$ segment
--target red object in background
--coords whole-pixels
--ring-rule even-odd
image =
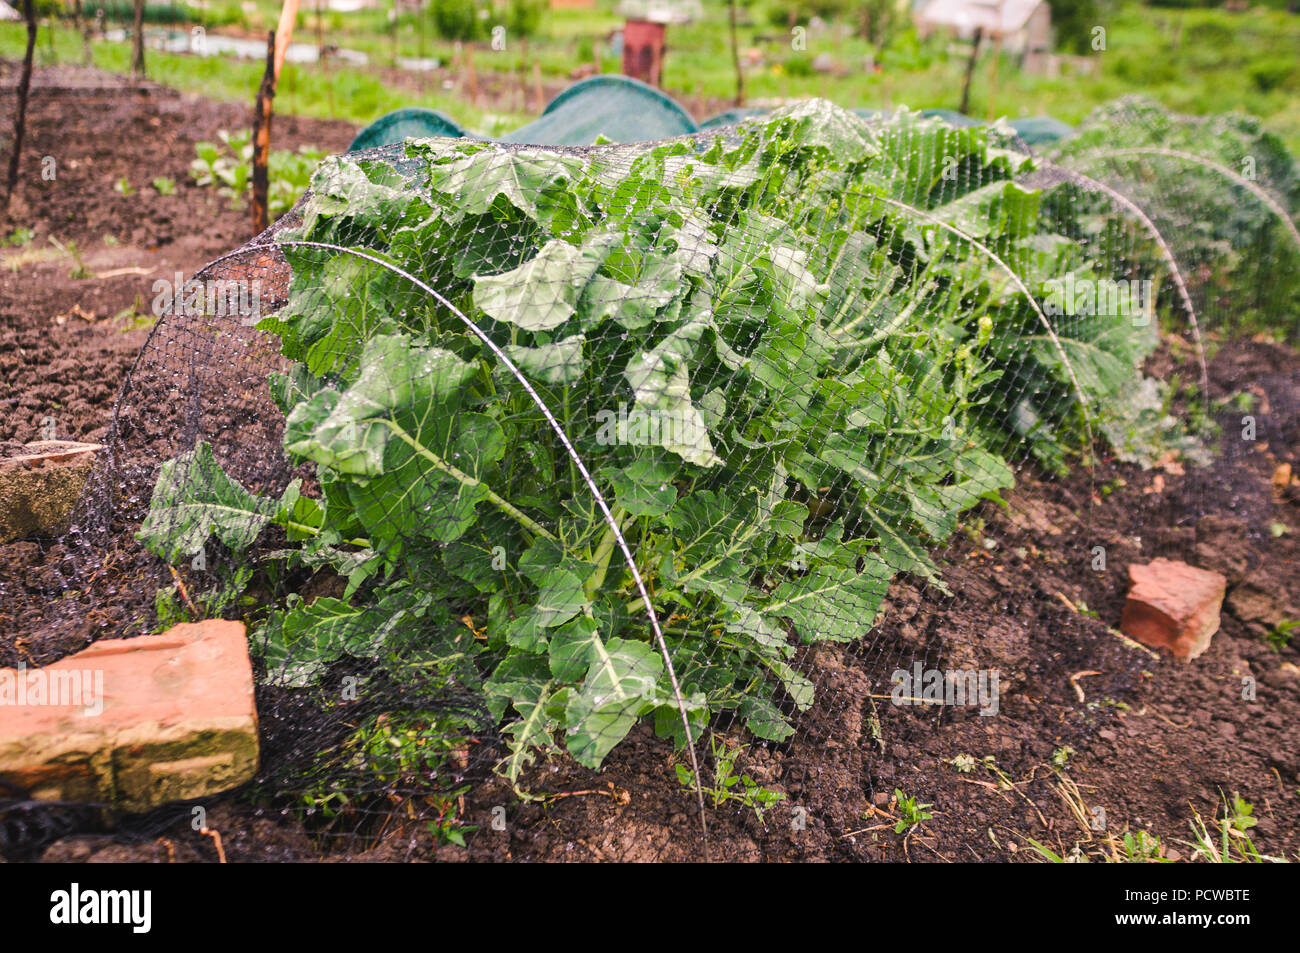
[[[657,88],[661,85],[662,69],[665,41],[666,24],[640,20],[627,20],[623,32],[623,74],[637,79]]]

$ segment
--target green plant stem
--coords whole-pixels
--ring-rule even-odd
[[[394,421],[381,418],[381,422],[433,466],[469,488],[481,488],[493,505],[517,521],[520,525],[534,533],[553,542],[560,542],[555,536],[499,495],[484,483],[448,463],[430,451],[410,435],[407,431]]]
[[[308,534],[314,536],[320,535],[321,529],[296,522],[291,520],[276,524],[285,528]],[[364,538],[343,539],[345,543],[367,549],[372,547],[371,541]]]
[[[755,523],[738,537],[720,554],[704,562],[688,573],[677,578],[674,585],[679,587],[684,583],[695,579],[721,563],[743,547],[745,543],[758,532],[761,527]],[[629,612],[645,609],[645,602],[638,598],[629,601],[626,606]]]
[[[607,525],[604,533],[592,557],[596,567],[584,585],[584,594],[588,601],[592,600],[597,592],[603,584],[607,574],[609,564],[617,543],[617,536],[615,532],[615,524],[621,528],[628,515],[624,509],[618,507],[613,514],[613,525]]]
[[[930,279],[888,325],[876,331],[863,341],[854,343],[856,347],[867,348],[891,336],[910,319],[918,307],[935,288],[935,282]],[[832,333],[838,335],[848,334],[868,316],[871,312],[863,312],[859,317],[842,328],[834,329]]]

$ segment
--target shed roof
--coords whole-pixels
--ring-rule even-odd
[[[972,31],[978,27],[987,35],[1010,35],[1023,29],[1034,12],[1045,0],[931,0],[916,15],[919,24],[953,27],[965,32]]]

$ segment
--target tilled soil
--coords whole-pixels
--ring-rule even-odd
[[[1,238],[22,227],[34,233],[30,243],[0,252],[0,306],[0,439],[35,440],[50,428],[61,438],[93,440],[103,435],[118,388],[147,335],[157,280],[191,276],[200,266],[251,238],[251,217],[246,205],[236,209],[213,189],[196,186],[189,172],[197,141],[216,141],[218,132],[251,126],[251,108],[182,95],[153,84],[131,82],[93,70],[65,66],[36,72],[20,177]],[[344,150],[357,130],[347,123],[276,116],[272,124],[274,149],[311,145],[335,152]],[[0,67],[0,113],[8,119],[14,107],[12,63]],[[173,180],[175,190],[162,196],[151,184],[159,176]]]
[[[895,581],[883,621],[857,645],[817,647],[796,660],[817,686],[817,705],[796,719],[797,734],[786,744],[749,744],[737,770],[784,797],[761,818],[744,806],[708,804],[709,855],[715,859],[948,861],[1037,859],[1030,838],[1060,854],[1102,858],[1123,832],[1145,831],[1164,839],[1166,857],[1189,859],[1192,818],[1213,819],[1235,792],[1255,806],[1254,844],[1265,854],[1300,854],[1300,652],[1272,647],[1265,637],[1279,622],[1299,618],[1300,514],[1295,497],[1270,484],[1280,463],[1300,468],[1300,367],[1296,352],[1261,340],[1216,343],[1210,366],[1212,399],[1251,393],[1256,439],[1242,439],[1242,411],[1222,409],[1214,463],[1202,469],[1171,464],[1149,471],[1107,460],[1058,482],[1024,475],[1003,509],[994,507],[945,553],[950,598],[907,578]],[[75,240],[94,278],[69,278],[70,255],[0,269],[0,441],[37,439],[46,416],[56,419],[58,436],[92,440],[104,434],[120,382],[147,334],[119,315],[160,275],[192,270],[248,238],[247,213],[192,185],[185,173],[196,141],[248,122],[245,109],[152,90],[70,101],[35,95],[31,155],[59,156],[59,178],[45,183],[29,162],[11,223],[36,230],[35,247]],[[279,800],[236,792],[204,803],[227,860],[686,860],[704,857],[694,793],[678,782],[672,748],[639,726],[597,774],[563,763],[539,765],[523,781],[546,800],[522,800],[487,770],[491,749],[474,758],[459,817],[474,827],[465,846],[436,846],[414,801],[378,800],[327,825]],[[107,825],[93,810],[12,805],[0,817],[0,847],[14,857],[72,860],[210,861],[218,859],[218,838],[191,830],[189,807],[182,805]],[[1222,572],[1230,583],[1221,626],[1206,654],[1186,664],[1139,649],[1116,635],[1130,565],[1160,555]],[[985,716],[972,707],[892,704],[891,675],[919,663],[923,669],[998,670],[998,713]],[[27,540],[0,547],[0,578],[48,586],[41,573],[60,559],[56,542]],[[0,611],[0,658],[46,662],[93,638],[93,625],[77,641],[22,645],[22,623]],[[308,143],[341,150],[353,133],[349,126],[276,118],[276,146]],[[293,707],[263,691],[267,752],[297,737]],[[897,791],[926,805],[931,817],[900,834]],[[176,194],[163,198],[144,186],[156,174],[176,179]],[[111,187],[123,175],[140,189],[125,197]],[[1166,353],[1151,363],[1154,374],[1177,370]],[[714,729],[733,743],[747,739],[722,723]],[[1094,568],[1096,546],[1105,547],[1105,569]]]
[[[205,264],[251,238],[251,216],[246,204],[235,207],[211,188],[197,186],[189,173],[197,142],[251,125],[251,109],[240,104],[220,103],[85,68],[60,65],[34,74],[20,177],[0,240],[23,228],[32,233],[25,245],[0,245],[0,442],[56,438],[98,441],[105,436],[122,383],[148,337],[154,319],[155,281],[189,280]],[[23,541],[0,547],[0,576],[12,589],[0,608],[0,631],[10,633],[21,627],[21,617],[46,601],[42,594],[58,590],[61,568],[71,557],[62,541]],[[129,592],[139,581],[128,572],[99,578],[101,599],[81,625],[52,637],[0,648],[0,664],[41,664],[85,646],[96,631],[125,617],[115,594]],[[349,124],[277,115],[272,124],[273,148],[295,149],[308,145],[336,152],[344,150],[357,130]],[[0,63],[0,115],[10,116],[14,106],[15,65]],[[175,182],[171,194],[160,194],[151,183],[162,176]],[[26,597],[15,597],[12,588],[26,589]]]

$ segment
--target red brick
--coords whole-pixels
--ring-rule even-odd
[[[1167,649],[1180,659],[1188,660],[1198,657],[1208,648],[1212,636],[1220,626],[1220,613],[1226,589],[1226,578],[1221,574],[1197,568],[1178,561],[1155,559],[1149,565],[1131,564],[1128,571],[1132,585],[1123,610],[1120,628],[1125,634],[1151,647]]]
[[[200,797],[236,786],[252,777],[257,767],[258,739],[251,667],[242,623],[211,620],[175,626],[165,634],[100,642],[42,669],[0,670],[0,778],[39,799],[102,801],[128,811],[141,811],[166,802]],[[33,692],[47,686],[47,697],[38,703]],[[18,695],[19,679],[27,686],[25,699]],[[64,688],[60,698],[52,697],[60,679]]]

